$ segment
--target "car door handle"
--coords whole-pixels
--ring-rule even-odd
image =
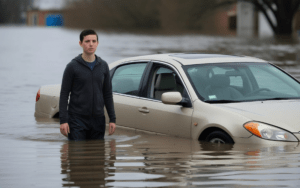
[[[149,113],[149,109],[148,111],[147,107],[144,107],[137,109],[141,112],[145,113]]]

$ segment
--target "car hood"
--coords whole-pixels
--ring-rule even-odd
[[[295,133],[300,131],[300,100],[274,100],[270,101],[263,101],[235,103],[219,104],[214,104],[226,110],[229,110],[239,114],[249,119],[249,121],[257,121],[277,126],[287,130]]]

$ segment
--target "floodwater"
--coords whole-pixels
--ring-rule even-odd
[[[139,132],[118,127],[115,134],[111,136],[106,135],[104,141],[94,141],[70,142],[60,134],[58,119],[38,119],[34,118],[35,96],[40,86],[50,84],[59,84],[66,64],[75,56],[82,52],[78,44],[80,31],[61,28],[49,28],[0,26],[0,33],[0,121],[0,188],[20,187],[24,188],[43,187],[180,187],[298,187],[300,183],[300,147],[298,143],[282,144],[276,142],[272,145],[241,145],[237,144],[220,146],[184,139]],[[231,37],[224,37],[193,35],[178,35],[170,36],[139,34],[111,33],[98,31],[100,44],[96,53],[109,63],[125,57],[157,53],[172,52],[200,52],[221,53],[241,55],[250,55],[269,60],[277,64],[300,80],[300,44],[279,44],[267,39],[243,39]]]

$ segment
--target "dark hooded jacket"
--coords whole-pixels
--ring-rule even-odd
[[[116,118],[115,115],[113,101],[112,88],[108,64],[103,60],[100,57],[96,56],[96,63],[92,71],[86,63],[82,58],[81,54],[76,57],[69,63],[68,63],[64,72],[61,87],[60,99],[59,106],[59,110],[60,124],[67,123],[68,121],[68,113],[72,113],[89,117],[104,116],[104,105],[105,105],[110,121],[115,123]],[[70,96],[70,100],[68,105],[69,94]]]

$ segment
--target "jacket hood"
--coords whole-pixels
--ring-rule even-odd
[[[287,130],[293,132],[300,132],[300,100],[281,100],[279,101],[265,101],[247,102],[239,103],[217,104],[213,104],[225,109],[232,111],[241,115],[249,119],[249,121],[257,121],[273,125]]]
[[[82,54],[80,54],[74,58],[73,61],[76,61],[85,65],[86,65],[86,64],[83,58],[82,59]],[[97,61],[96,64],[99,64],[102,60],[99,56],[95,55]]]

